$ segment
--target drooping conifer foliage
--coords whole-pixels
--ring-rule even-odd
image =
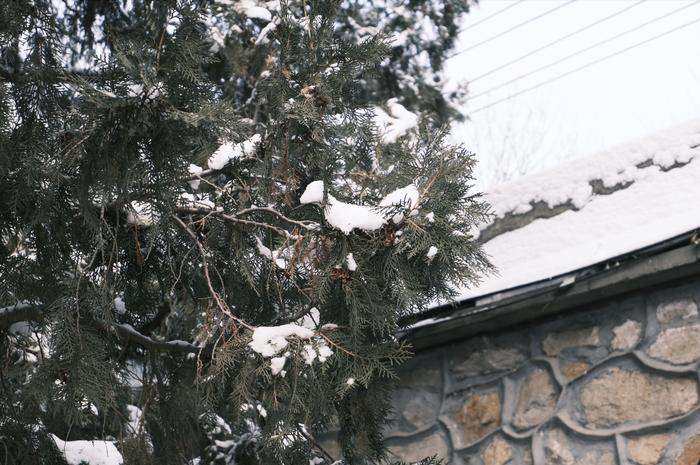
[[[378,463],[389,459],[381,445],[391,378],[411,349],[395,338],[398,318],[451,296],[451,285],[473,282],[488,265],[468,232],[486,208],[470,190],[473,159],[464,149],[447,145],[439,128],[453,113],[436,80],[444,52],[450,47],[466,3],[453,1],[367,2],[257,2],[253,0],[179,1],[32,0],[0,2],[0,463],[27,464],[78,463],[92,454],[109,464],[331,464],[333,459],[317,438],[325,431],[338,429],[344,464]]]

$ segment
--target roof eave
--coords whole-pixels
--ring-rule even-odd
[[[700,275],[700,248],[697,243],[698,233],[692,231],[609,260],[546,280],[462,301],[457,304],[439,307],[422,314],[418,321],[428,318],[437,318],[434,323],[404,330],[400,335],[412,344],[415,350],[421,350],[477,334],[507,328],[546,316],[571,310],[604,299],[627,293],[649,286]]]

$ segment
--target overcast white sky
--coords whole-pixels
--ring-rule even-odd
[[[480,188],[503,181],[504,175],[516,175],[550,166],[565,158],[585,155],[665,128],[700,116],[700,0],[521,0],[483,0],[466,18],[456,51],[467,49],[522,22],[560,6],[557,10],[524,26],[449,59],[446,75],[453,79],[469,82],[470,94],[475,96],[468,104],[472,121],[453,128],[453,136],[479,155],[480,162]],[[698,22],[532,91],[480,111],[483,106],[687,23],[694,20]],[[481,96],[477,96],[495,86],[684,6],[683,10],[514,83]],[[611,19],[571,37],[521,61],[480,79],[475,77],[627,7],[631,8]],[[475,24],[515,3],[512,7],[480,23]]]

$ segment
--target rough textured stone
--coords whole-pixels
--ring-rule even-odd
[[[513,451],[511,446],[504,440],[497,437],[488,445],[483,454],[484,464],[487,465],[503,465],[511,460]]]
[[[698,403],[697,384],[694,380],[683,378],[671,378],[617,368],[611,368],[602,375],[582,387],[580,394],[580,401],[590,428],[611,428],[630,422],[641,422],[671,418],[688,412]]]
[[[675,463],[675,465],[697,465],[700,461],[700,436],[697,436],[688,442],[685,446],[682,452]]]
[[[616,465],[617,463],[615,455],[612,451],[608,450],[593,450],[585,453],[582,458],[576,460],[575,465]]]
[[[613,333],[614,337],[612,343],[611,348],[616,351],[623,350],[629,350],[635,347],[639,343],[641,336],[641,325],[638,321],[632,320],[628,320],[613,329]]]
[[[662,323],[667,323],[677,319],[686,320],[698,316],[698,308],[696,303],[691,299],[686,298],[660,304],[656,311],[658,321]]]
[[[570,347],[591,346],[596,346],[600,344],[599,328],[595,325],[594,327],[572,330],[556,333],[549,333],[543,342],[543,349],[546,355],[551,356],[556,356],[563,350]]]
[[[425,429],[435,423],[440,408],[441,398],[441,394],[420,389],[411,390],[405,389],[398,389],[392,395],[392,404],[397,415],[392,423],[387,429],[386,433],[389,434],[396,431],[408,432]]]
[[[671,363],[676,364],[683,364],[692,363],[700,360],[700,325],[692,325],[690,326],[666,329],[659,335],[647,352],[651,357]]]
[[[477,441],[496,429],[500,426],[501,405],[499,394],[495,392],[481,394],[476,394],[470,397],[463,405],[457,416],[457,421],[462,431],[465,444],[470,444]]]
[[[598,444],[591,444],[580,450],[575,451],[572,447],[565,433],[559,429],[553,429],[548,432],[544,440],[545,465],[617,465],[615,454],[611,447],[602,447]]]
[[[627,444],[628,454],[633,461],[641,465],[656,465],[660,459],[664,448],[669,442],[672,437],[666,433],[661,435],[646,436],[630,439]]]
[[[545,465],[574,465],[575,463],[573,454],[569,447],[568,441],[565,435],[561,430],[556,429],[548,432],[544,443],[545,461]]]
[[[464,360],[452,367],[452,371],[458,379],[462,379],[470,377],[481,376],[511,370],[517,367],[527,359],[526,354],[517,349],[495,348],[473,352]]]
[[[523,429],[532,427],[541,423],[547,419],[553,414],[557,398],[557,390],[549,373],[545,369],[538,368],[531,373],[523,383],[520,390],[513,420],[513,425],[518,428]]]
[[[438,458],[449,459],[449,447],[445,437],[440,432],[436,432],[425,437],[401,440],[387,446],[390,454],[400,460],[410,463],[417,462],[429,455],[437,455]]]
[[[575,379],[584,374],[591,368],[591,364],[587,362],[573,362],[563,366],[562,370],[562,374],[569,380]]]

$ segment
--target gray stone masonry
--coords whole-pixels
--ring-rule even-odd
[[[402,370],[401,381],[393,396],[394,415],[392,424],[386,429],[387,445],[394,458],[412,462],[435,453],[452,465],[697,465],[700,460],[700,316],[700,280],[689,282],[651,289],[497,333],[486,334],[419,352]],[[339,450],[329,437],[321,439],[329,450]]]

